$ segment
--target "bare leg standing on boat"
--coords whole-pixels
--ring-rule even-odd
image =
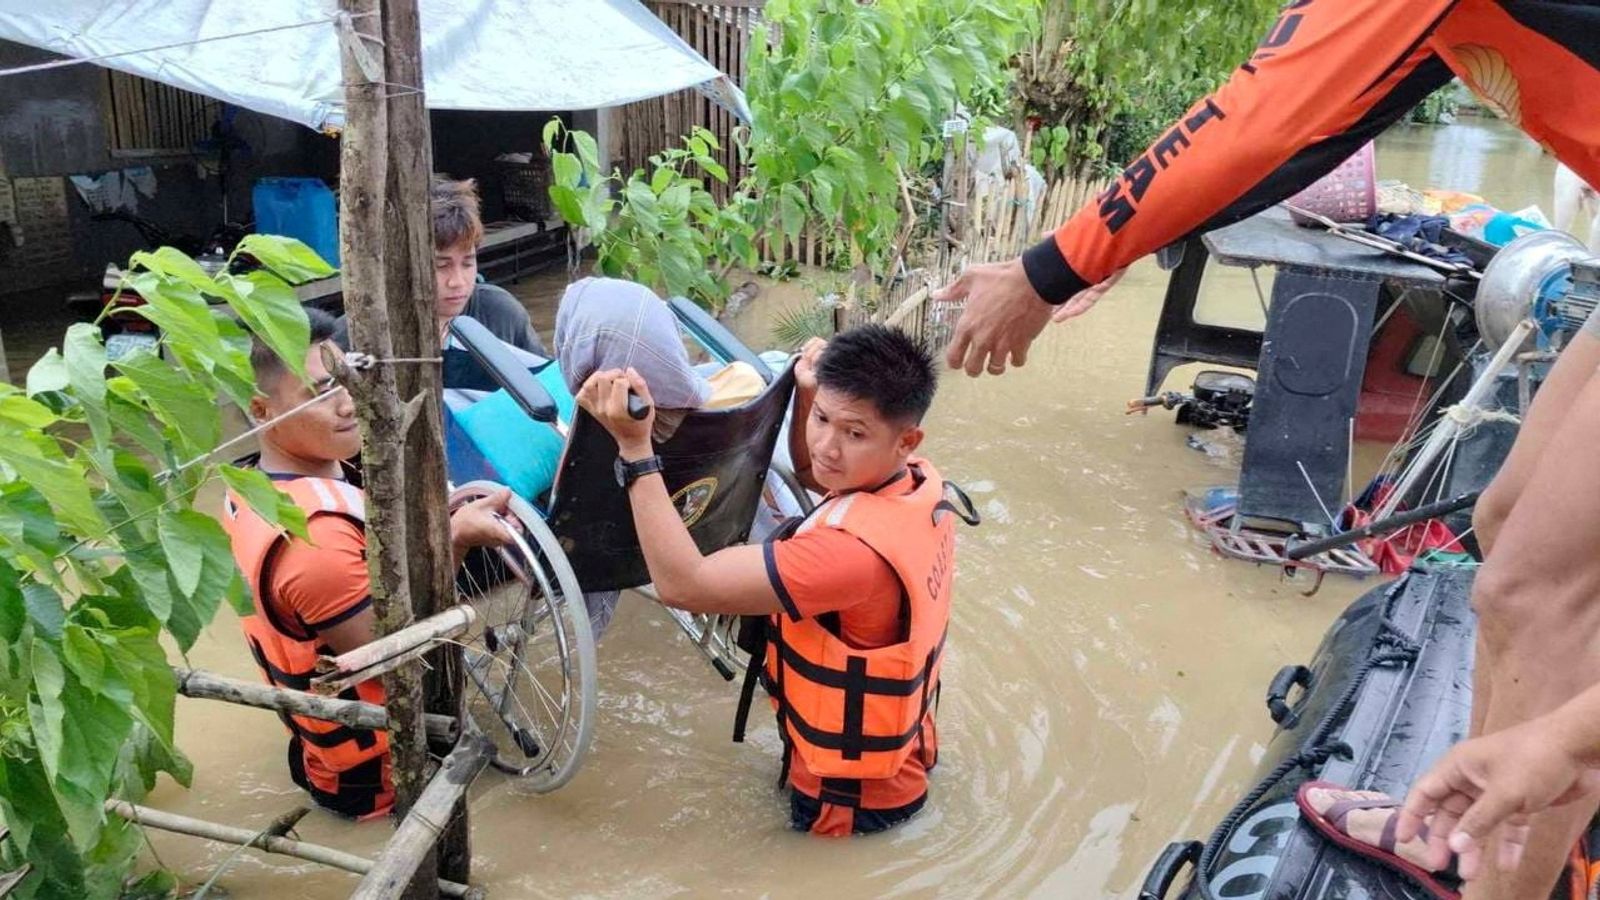
[[[1475,698],[1474,718],[1483,733],[1494,733],[1551,711],[1600,680],[1600,560],[1594,553],[1600,534],[1600,384],[1591,361],[1588,378],[1564,410],[1545,396],[1533,411],[1562,412],[1537,449],[1519,494],[1497,533],[1474,590],[1482,654],[1477,661],[1478,682],[1492,685],[1486,698]],[[1472,900],[1517,900],[1547,896],[1575,842],[1597,810],[1593,799],[1550,810],[1533,818],[1523,865],[1514,873],[1495,872],[1470,884],[1463,896]],[[1586,336],[1561,363],[1576,382],[1584,355],[1600,352],[1600,341]]]
[[[1584,328],[1566,347],[1539,390],[1529,410],[1525,410],[1515,443],[1502,466],[1476,506],[1472,519],[1474,533],[1486,558],[1496,543],[1503,525],[1527,486],[1539,460],[1586,385],[1595,380],[1600,369],[1600,311],[1590,317]],[[1474,667],[1474,699],[1469,736],[1482,735],[1485,714],[1492,696],[1488,665]],[[1481,632],[1477,641],[1476,657],[1481,660],[1488,655]]]

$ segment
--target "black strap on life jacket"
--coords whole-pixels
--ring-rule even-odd
[[[944,495],[935,506],[933,514],[935,525],[941,512],[947,511],[953,513],[969,526],[977,526],[981,524],[981,519],[970,498],[960,486],[953,482],[945,481],[943,485],[943,491]],[[951,501],[949,494],[954,494],[961,504],[959,507]]]
[[[279,718],[291,731],[306,743],[321,749],[331,749],[348,742],[354,742],[358,749],[365,750],[377,745],[375,730],[355,728],[341,724],[322,732],[304,727],[290,712],[278,711]],[[273,664],[258,641],[253,638],[246,638],[253,657],[273,685],[293,690],[304,691],[310,688],[312,672],[299,673],[286,671]],[[353,686],[337,694],[337,699],[360,700],[359,694]]]
[[[772,626],[770,616],[743,616],[741,620],[739,632],[735,644],[749,654],[735,717],[732,741],[740,743],[744,741],[749,713],[753,703],[755,686],[763,677],[768,646],[768,633]]]
[[[838,751],[845,760],[858,760],[867,752],[893,752],[904,748],[912,741],[922,737],[922,724],[936,691],[930,683],[933,667],[940,657],[945,641],[943,637],[930,651],[918,673],[910,679],[892,679],[867,676],[865,656],[849,656],[845,670],[833,669],[805,660],[784,642],[780,632],[770,638],[780,656],[779,677],[792,667],[801,678],[841,690],[845,693],[842,731],[832,732],[813,726],[791,708],[780,690],[777,695],[779,717],[809,743],[820,748]],[[894,735],[866,735],[864,727],[864,710],[867,694],[901,697],[920,694],[917,722],[905,732]]]

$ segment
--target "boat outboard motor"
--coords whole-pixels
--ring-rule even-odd
[[[1255,380],[1245,373],[1217,370],[1205,370],[1198,374],[1188,394],[1171,391],[1130,401],[1127,408],[1128,414],[1139,413],[1156,406],[1177,410],[1176,423],[1204,429],[1227,427],[1242,432],[1247,429],[1256,387]]]

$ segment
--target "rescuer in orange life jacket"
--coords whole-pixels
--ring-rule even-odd
[[[306,513],[309,543],[268,524],[232,491],[226,495],[223,521],[237,562],[252,591],[255,613],[242,619],[247,645],[269,683],[294,690],[308,690],[318,655],[337,655],[375,639],[365,541],[363,492],[352,480],[356,473],[343,462],[357,455],[361,445],[351,400],[326,371],[321,352],[334,333],[334,319],[308,307],[311,345],[305,362],[309,384],[292,375],[277,356],[258,339],[251,353],[258,394],[251,403],[251,417],[258,422],[270,421],[320,394],[328,398],[265,429],[259,437],[260,452],[251,464],[263,472]],[[387,734],[306,717],[281,715],[291,734],[288,757],[291,776],[319,805],[346,816],[365,819],[388,813],[393,801]],[[509,491],[465,505],[450,517],[455,562],[470,548],[506,543],[508,536],[494,514],[504,511]],[[380,682],[370,679],[339,696],[379,704],[385,702]]]
[[[801,484],[827,496],[811,516],[790,523],[773,541],[701,554],[669,496],[651,442],[652,417],[635,421],[626,410],[629,390],[650,403],[647,385],[634,370],[596,372],[576,398],[616,439],[643,555],[662,603],[698,613],[751,615],[761,639],[754,649],[734,739],[740,739],[756,675],[771,694],[785,748],[784,777],[791,790],[791,828],[821,835],[863,834],[883,830],[912,817],[927,801],[927,774],[938,759],[934,715],[952,592],[956,516],[977,523],[963,494],[916,453],[925,435],[920,423],[936,392],[936,370],[927,352],[898,330],[870,324],[806,346],[797,364],[790,450]],[[964,503],[965,515],[945,497]]]

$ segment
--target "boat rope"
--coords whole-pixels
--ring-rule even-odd
[[[1411,580],[1408,572],[1387,593],[1375,645],[1392,647],[1375,652],[1364,661],[1347,687],[1314,728],[1298,752],[1285,759],[1264,778],[1224,817],[1204,847],[1197,863],[1194,882],[1203,898],[1217,898],[1210,884],[1210,871],[1217,854],[1236,826],[1260,800],[1291,772],[1302,768],[1310,775],[1335,756],[1345,759],[1353,758],[1353,750],[1343,741],[1329,739],[1335,727],[1343,721],[1370,673],[1380,666],[1409,663],[1415,660],[1422,646],[1405,634],[1393,621],[1390,615],[1392,604],[1402,588]]]

